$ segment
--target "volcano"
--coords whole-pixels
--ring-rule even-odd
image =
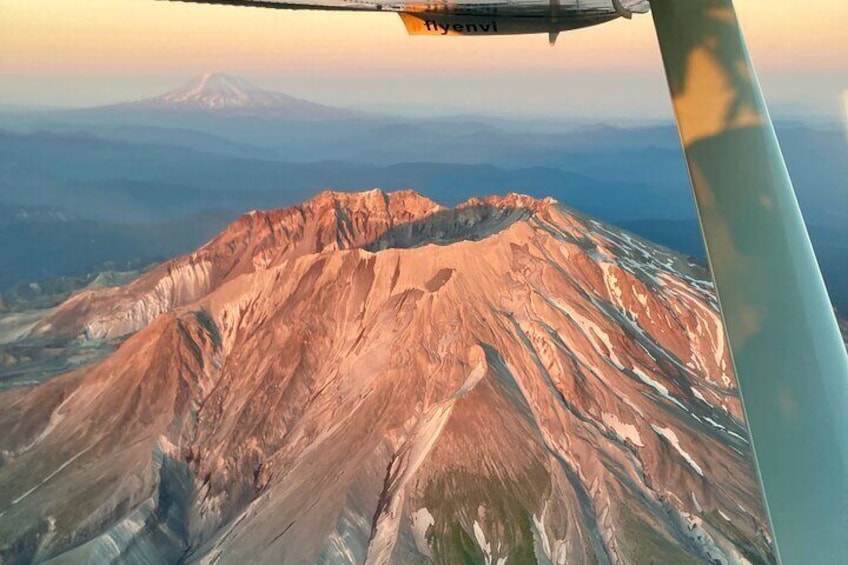
[[[199,113],[225,116],[264,117],[304,120],[339,119],[351,119],[365,116],[357,112],[319,104],[298,98],[279,92],[259,88],[243,78],[222,73],[207,73],[194,79],[177,89],[155,97],[109,107],[113,109]]]
[[[449,210],[412,191],[326,192],[292,209],[248,213],[196,252],[161,265],[126,286],[78,293],[33,327],[31,339],[73,341],[92,347],[105,340],[122,341],[108,358],[34,386],[0,394],[0,558],[6,562],[247,563],[365,563],[369,564],[774,563],[775,559],[713,287],[704,268],[679,255],[570,210],[556,201],[516,195],[478,198]]]

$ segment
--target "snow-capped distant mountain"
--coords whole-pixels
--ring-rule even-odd
[[[173,110],[216,113],[234,115],[250,115],[306,119],[331,119],[350,118],[361,116],[358,112],[322,105],[274,91],[262,89],[240,77],[219,73],[207,73],[189,82],[182,87],[159,96],[116,106],[124,109]]]

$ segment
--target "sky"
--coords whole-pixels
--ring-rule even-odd
[[[670,117],[671,112],[650,14],[561,35],[556,47],[548,47],[546,35],[487,37],[408,37],[396,13],[362,14],[288,11],[143,0],[0,0],[0,105],[90,106],[146,97],[180,86],[194,75],[219,71],[243,76],[258,85],[327,104],[418,113],[479,113],[513,116],[661,119]],[[843,0],[737,0],[736,6],[767,97],[776,116],[834,117],[843,113],[848,85],[848,3]]]

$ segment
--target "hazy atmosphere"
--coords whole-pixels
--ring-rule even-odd
[[[564,35],[553,49],[541,35],[487,38],[457,37],[440,41],[408,37],[396,14],[343,14],[249,9],[147,0],[93,0],[82,6],[62,0],[0,0],[0,104],[78,106],[104,104],[152,95],[183,83],[188,77],[213,70],[243,75],[260,85],[328,104],[416,114],[478,113],[591,118],[669,119],[670,109],[650,14]],[[774,113],[778,116],[842,117],[842,91],[848,88],[848,65],[844,31],[848,26],[848,4],[839,0],[802,3],[792,0],[739,0],[737,8]]]
[[[837,508],[847,459],[831,448],[846,428],[838,387],[828,387],[848,332],[848,54],[846,1],[738,0],[739,10],[773,115],[774,130],[749,73],[733,15],[720,0],[653,1],[680,125],[678,134],[650,14],[621,20],[622,9],[648,9],[640,0],[551,0],[507,14],[485,2],[475,14],[404,10],[430,37],[409,37],[397,14],[290,11],[146,0],[0,0],[0,564],[74,563],[152,565],[545,565],[570,563],[697,564],[843,563],[820,555],[845,540]],[[794,543],[813,558],[783,560],[785,542],[811,532],[815,543]],[[449,37],[483,30],[487,33],[538,32],[527,36]],[[357,0],[327,0],[348,9]]]

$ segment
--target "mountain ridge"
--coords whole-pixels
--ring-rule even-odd
[[[371,251],[400,246],[416,238],[428,237],[435,241],[439,239],[438,222],[434,233],[413,233],[416,223],[436,214],[447,214],[449,224],[451,210],[412,190],[387,193],[375,188],[369,191],[354,193],[325,190],[301,205],[269,211],[253,211],[245,214],[195,252],[164,263],[126,288],[117,288],[109,293],[81,293],[73,297],[49,316],[37,330],[56,327],[71,328],[91,339],[115,338],[141,329],[138,325],[213,290],[233,277],[303,255],[334,249],[360,248]],[[554,199],[539,199],[512,193],[504,197],[472,198],[452,209],[466,212],[468,217],[462,219],[475,227],[480,220],[491,219],[490,208],[511,211],[503,215],[530,213],[554,204]],[[102,298],[109,301],[118,299],[120,312],[126,325],[107,323],[108,330],[95,323],[81,328],[67,321],[79,317],[79,312],[100,307],[88,303]],[[118,297],[126,291],[130,294],[141,292],[146,298],[134,302],[126,315],[122,309],[128,306]],[[184,274],[194,287],[188,292],[175,281],[175,273],[177,279]],[[285,242],[281,250],[277,243],[280,238]],[[468,234],[460,229],[460,236]],[[262,230],[273,225],[275,229]]]
[[[770,563],[774,561],[739,402],[711,285],[703,269],[672,253],[548,201],[517,195],[477,199],[448,210],[412,191],[388,194],[377,190],[351,194],[328,191],[298,207],[245,215],[195,253],[151,271],[126,287],[88,292],[71,299],[36,330],[43,338],[125,338],[116,351],[104,360],[33,387],[0,394],[0,425],[10,432],[0,440],[0,534],[13,542],[0,547],[0,557],[26,561],[114,559],[137,562],[298,563],[563,563],[565,558],[604,563]]]

